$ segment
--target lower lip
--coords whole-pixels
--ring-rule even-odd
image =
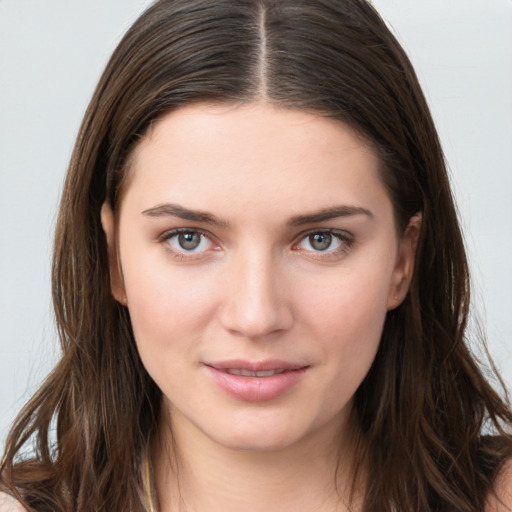
[[[283,394],[297,383],[305,375],[306,367],[293,370],[287,370],[282,373],[267,377],[248,377],[230,374],[210,366],[204,366],[220,388],[235,398],[246,401],[266,401],[271,400]]]

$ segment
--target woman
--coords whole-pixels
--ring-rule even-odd
[[[63,354],[61,361],[18,418],[10,434],[1,471],[2,488],[29,511],[152,510],[251,510],[452,511],[511,510],[510,468],[512,412],[486,380],[465,345],[469,290],[466,258],[437,135],[410,62],[371,5],[361,1],[161,0],[140,17],[114,52],[87,111],[69,168],[57,227],[53,273],[54,302]],[[4,493],[5,511],[19,507]]]

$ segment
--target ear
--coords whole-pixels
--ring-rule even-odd
[[[127,303],[123,277],[120,263],[118,255],[117,239],[116,234],[116,227],[113,210],[109,204],[106,202],[102,204],[101,213],[101,224],[106,237],[108,250],[110,277],[111,291],[114,298],[122,305],[126,305]]]
[[[402,303],[408,293],[414,270],[415,259],[422,219],[421,213],[416,213],[410,220],[405,230],[403,237],[399,242],[399,245],[396,264],[392,274],[392,278],[388,300],[388,310],[394,309]]]

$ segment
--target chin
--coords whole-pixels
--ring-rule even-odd
[[[256,452],[274,452],[283,450],[295,444],[299,440],[289,434],[291,432],[239,432],[233,431],[225,436],[219,436],[213,440],[228,449],[237,451]]]
[[[210,417],[210,421],[194,422],[196,427],[211,442],[231,450],[265,452],[281,450],[297,443],[300,439],[308,434],[309,422],[301,422],[297,415],[287,414],[273,408],[269,410],[251,411],[246,409],[235,414],[221,415],[220,411],[215,417]]]
[[[254,415],[246,415],[242,418],[231,417],[229,421],[221,424],[213,425],[203,431],[211,440],[228,449],[244,451],[265,452],[280,451],[312,440],[323,430],[321,426],[316,425],[313,418],[308,422],[306,418],[302,419],[295,414],[281,414],[277,411],[267,411],[272,414]]]

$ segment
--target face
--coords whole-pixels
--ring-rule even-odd
[[[404,237],[396,234],[392,205],[379,176],[379,161],[366,144],[346,124],[307,113],[254,104],[241,106],[198,104],[170,113],[156,124],[135,150],[116,223],[107,204],[102,209],[102,219],[110,250],[113,295],[128,307],[140,356],[147,370],[163,392],[164,406],[175,429],[193,431],[220,445],[247,450],[271,450],[291,446],[312,437],[343,432],[355,392],[371,366],[378,347],[387,311],[397,306],[406,295],[414,259],[414,224],[410,225]]]

